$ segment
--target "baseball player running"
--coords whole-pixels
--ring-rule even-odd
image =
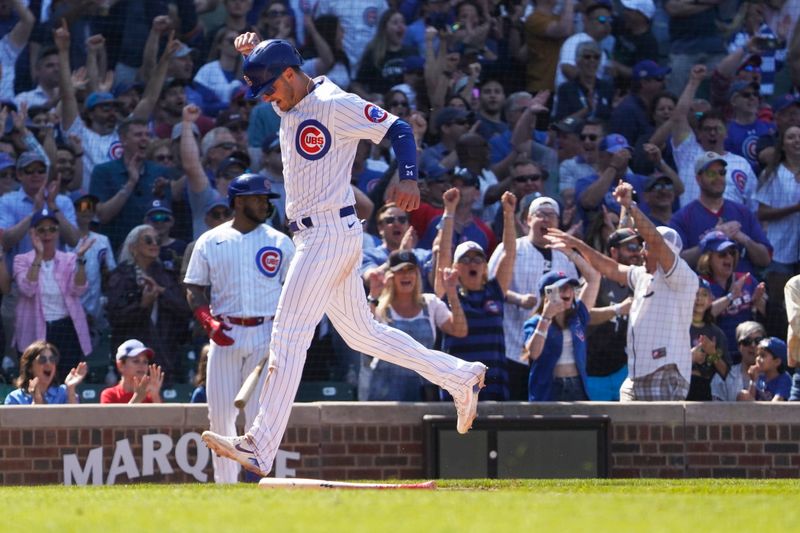
[[[288,237],[264,223],[275,211],[269,200],[280,196],[271,192],[269,179],[257,174],[243,174],[231,182],[227,193],[235,218],[204,233],[197,241],[184,280],[187,287],[187,298],[195,316],[208,333],[211,343],[207,364],[206,390],[211,431],[227,434],[236,434],[235,422],[237,415],[234,399],[243,381],[267,354],[280,291],[294,252],[294,245]],[[237,463],[215,456],[213,460],[215,483],[235,483],[240,469]],[[258,411],[258,404],[254,401],[246,403],[245,412],[246,425],[252,424]],[[266,372],[262,372],[260,382],[265,379]]]
[[[255,33],[244,33],[235,39],[236,48],[245,56],[244,78],[249,86],[248,96],[271,103],[282,120],[279,133],[285,181],[287,214],[297,250],[289,268],[278,305],[271,343],[269,366],[273,373],[261,391],[259,414],[245,436],[225,437],[208,430],[201,436],[210,449],[243,465],[247,469],[264,477],[270,471],[289,418],[291,406],[297,392],[306,355],[317,324],[325,313],[350,347],[356,350],[415,371],[426,379],[452,393],[458,414],[457,431],[466,434],[476,416],[478,393],[483,384],[486,367],[480,363],[466,362],[441,352],[429,350],[404,333],[374,321],[357,271],[362,257],[362,227],[353,209],[354,197],[350,187],[350,172],[359,140],[364,139],[377,143],[388,135],[397,158],[399,180],[388,195],[400,207],[408,212],[418,207],[416,146],[410,125],[377,106],[339,88],[324,76],[312,79],[299,70],[302,60],[296,49],[284,39],[260,42]]]

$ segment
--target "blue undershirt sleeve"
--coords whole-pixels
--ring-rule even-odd
[[[390,139],[397,160],[399,180],[417,180],[418,173],[417,158],[417,148],[413,133],[411,126],[405,121],[401,119],[397,119],[390,127],[386,134]]]

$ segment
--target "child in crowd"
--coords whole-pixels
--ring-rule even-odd
[[[723,331],[715,324],[711,310],[713,299],[711,284],[700,276],[698,289],[693,311],[693,317],[690,332],[692,360],[692,368],[689,393],[687,397],[688,401],[712,401],[711,386],[712,379],[717,374],[724,380],[727,376],[732,364],[728,350],[727,338]]]
[[[786,343],[776,337],[768,337],[761,340],[757,348],[755,364],[747,371],[751,379],[751,383],[748,389],[742,391],[737,399],[743,401],[785,401],[789,398],[792,381],[786,370],[787,360],[787,348]]]
[[[164,377],[164,373],[159,365],[153,364],[147,365],[154,357],[153,350],[145,346],[140,340],[130,339],[121,344],[118,348],[116,355],[116,365],[121,378],[117,385],[104,389],[101,394],[100,404],[115,403],[162,403],[160,392]]]
[[[201,350],[194,382],[195,386],[191,396],[190,403],[207,403],[206,388],[206,377],[208,356],[210,348],[210,344],[205,344]]]

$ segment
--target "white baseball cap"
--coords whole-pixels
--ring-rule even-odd
[[[154,355],[153,350],[147,347],[140,341],[136,339],[129,339],[120,345],[116,353],[116,360],[119,361],[129,357],[134,357],[143,353],[147,355],[148,359],[152,359]]]
[[[653,0],[620,0],[623,7],[642,13],[648,20],[652,20],[655,13],[655,6]]]
[[[677,231],[672,228],[665,226],[658,226],[657,230],[661,235],[665,242],[677,256],[682,251],[683,245],[682,240]]]
[[[465,241],[458,245],[455,250],[454,255],[454,263],[456,263],[465,255],[470,252],[478,252],[485,257],[487,257],[482,247],[477,243],[473,241]]]
[[[727,162],[721,155],[713,151],[709,151],[704,153],[698,157],[695,163],[695,173],[699,174],[705,171],[712,163],[717,162],[721,163],[723,166],[727,166]]]
[[[528,214],[533,215],[539,208],[544,207],[550,207],[555,210],[556,214],[560,216],[560,208],[558,202],[550,197],[542,196],[532,201],[529,207]]]

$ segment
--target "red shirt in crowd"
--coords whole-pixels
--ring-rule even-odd
[[[125,391],[121,383],[105,389],[101,392],[100,403],[103,404],[125,404],[129,403],[135,393],[131,392]],[[148,393],[142,403],[153,403],[152,399]]]

